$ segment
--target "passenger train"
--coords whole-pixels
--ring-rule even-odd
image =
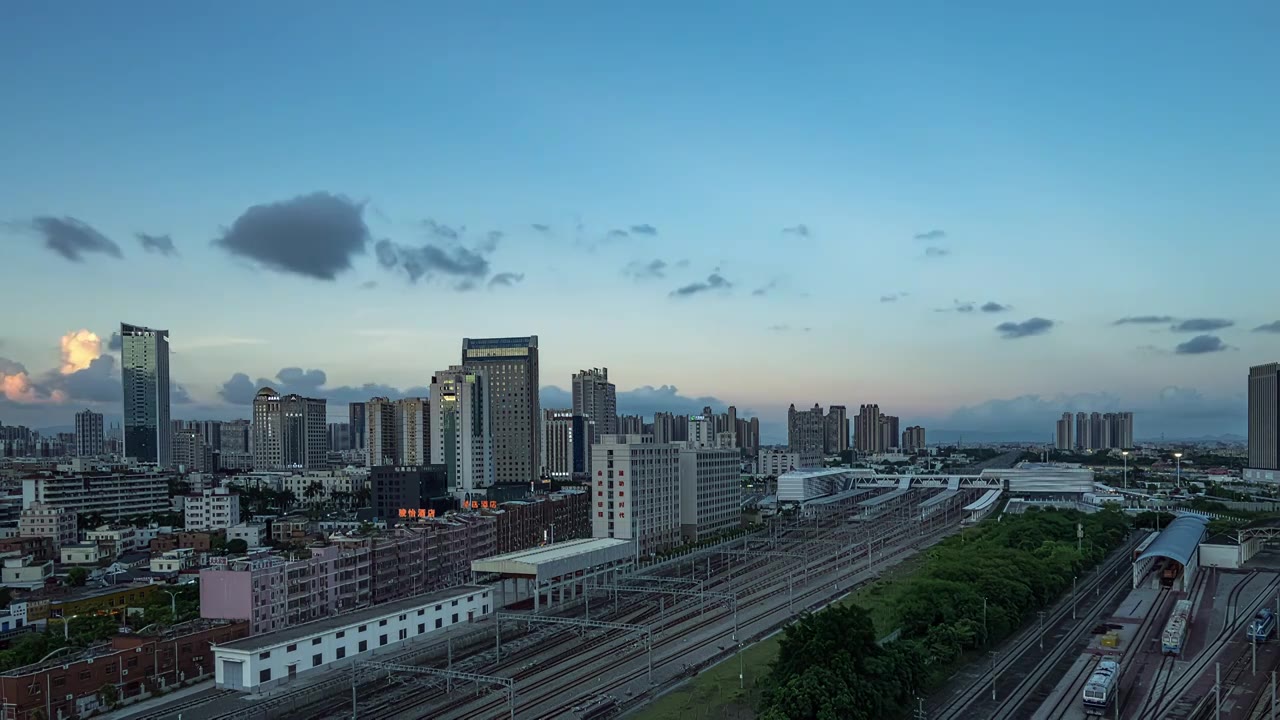
[[[1162,634],[1162,652],[1167,655],[1179,655],[1186,641],[1191,618],[1191,611],[1192,605],[1191,601],[1183,599],[1176,603]]]
[[[1089,678],[1084,687],[1082,694],[1085,715],[1103,715],[1112,699],[1119,673],[1119,665],[1114,657],[1104,657],[1098,664]]]

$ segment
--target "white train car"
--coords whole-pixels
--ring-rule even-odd
[[[1119,671],[1119,663],[1112,657],[1104,657],[1100,661],[1087,681],[1082,692],[1082,699],[1086,715],[1103,715],[1111,702],[1114,693]]]
[[[1162,652],[1167,655],[1179,655],[1186,641],[1191,617],[1191,601],[1183,599],[1176,603],[1162,634]]]

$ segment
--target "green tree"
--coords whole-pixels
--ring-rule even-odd
[[[72,567],[67,574],[67,578],[70,585],[77,587],[81,587],[86,584],[89,574],[88,570],[82,567]]]
[[[227,540],[226,547],[227,552],[233,554],[242,554],[246,552],[248,548],[248,544],[244,539],[236,538],[228,541]]]

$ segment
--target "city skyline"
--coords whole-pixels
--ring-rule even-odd
[[[368,19],[366,32],[350,34],[345,12],[316,7],[302,20],[285,7],[231,9],[208,18],[168,8],[20,7],[0,34],[12,108],[0,144],[13,183],[0,198],[6,297],[33,311],[9,314],[0,341],[0,422],[38,427],[69,427],[79,409],[120,417],[120,360],[110,346],[121,319],[172,330],[173,418],[244,418],[259,387],[329,399],[331,421],[345,402],[424,393],[432,370],[455,364],[461,337],[540,336],[541,408],[565,408],[574,371],[608,366],[620,414],[697,413],[705,405],[761,417],[764,442],[785,442],[787,406],[876,404],[930,430],[1019,433],[1043,441],[1061,413],[1124,406],[1138,415],[1139,437],[1245,434],[1247,367],[1280,359],[1280,318],[1269,301],[1279,208],[1272,189],[1280,106],[1262,88],[1280,59],[1266,32],[1279,19],[1274,5],[1249,3],[1164,16],[1116,8],[1101,25],[1082,12],[1019,13],[1019,33],[960,8],[937,8],[929,15],[839,7],[812,14],[586,7],[596,32],[582,36],[569,10],[509,8],[499,23],[481,8],[401,9]],[[304,22],[297,37],[261,31],[276,23]],[[787,383],[762,382],[782,367],[807,368]],[[429,49],[417,37],[424,23],[443,30]],[[668,38],[660,56],[648,44],[657,33]],[[288,64],[243,61],[282,53]]]

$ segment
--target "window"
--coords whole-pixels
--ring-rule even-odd
[[[398,618],[399,621],[403,621],[406,619],[407,615],[405,614],[401,614]]]
[[[286,649],[286,652],[292,652],[296,651],[298,645],[294,644],[289,644]]]
[[[368,643],[364,640],[360,640],[358,648],[359,652],[365,652],[368,647]]]
[[[131,668],[137,666],[138,662],[136,656],[135,658],[131,658],[127,661],[126,665]]]
[[[61,676],[56,678],[52,681],[52,685],[55,687],[63,686],[65,683],[65,676]]]
[[[271,670],[268,668],[260,671],[259,676],[259,682],[264,683],[270,681],[271,677]]]
[[[359,632],[365,632],[368,626],[364,625],[360,625],[358,629]]]
[[[420,609],[416,612],[418,616],[423,616],[425,613],[425,609]]]
[[[260,652],[259,658],[260,660],[264,660],[270,658],[271,654],[270,651],[265,651],[261,653]]]
[[[79,673],[79,680],[88,680],[91,674],[88,670],[84,670]]]
[[[335,637],[338,639],[341,639],[345,637],[345,631],[340,631],[338,632],[337,632]]]
[[[487,614],[488,612],[488,608],[487,604],[483,604],[482,607],[482,614]]]
[[[439,604],[435,606],[435,610],[438,611],[442,610],[442,605],[439,605]]]
[[[315,637],[317,638],[313,638],[311,643],[313,646],[321,644],[321,638],[319,637]]]
[[[387,622],[386,618],[381,620],[379,622],[379,627],[386,626]]]
[[[453,600],[450,605],[456,607],[458,604],[458,600]]]
[[[451,623],[457,623],[458,621],[459,616],[457,613],[453,613]]]
[[[435,623],[435,628],[438,629],[442,627],[443,622],[441,618],[436,618]]]
[[[399,632],[399,639],[404,641],[407,637],[407,629],[400,629]]]
[[[417,627],[417,633],[422,635],[425,631],[425,624],[420,623]]]
[[[335,658],[340,659],[345,658],[346,652],[345,646],[336,648]]]
[[[388,635],[384,634],[380,636],[379,641],[380,646],[386,645],[388,641]]]
[[[314,654],[312,657],[312,667],[316,667],[322,664],[322,653],[318,654]]]

